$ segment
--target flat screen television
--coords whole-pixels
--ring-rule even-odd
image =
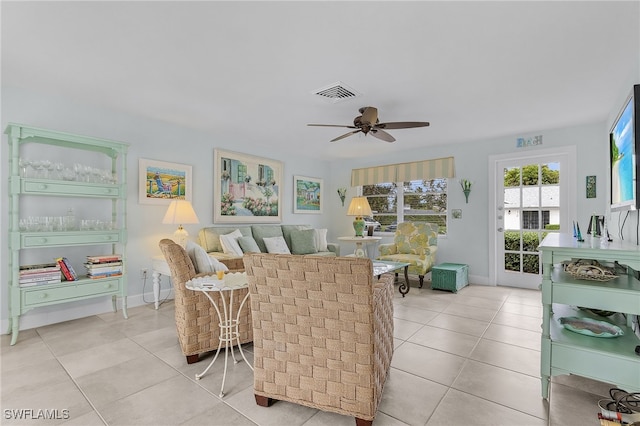
[[[638,185],[638,176],[640,176],[640,166],[638,158],[640,151],[640,85],[634,85],[633,89],[616,119],[610,131],[610,170],[611,200],[610,207],[612,211],[636,210],[640,208],[640,185]]]

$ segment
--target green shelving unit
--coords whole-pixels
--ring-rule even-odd
[[[5,130],[10,147],[9,160],[9,331],[12,335],[11,346],[17,342],[20,316],[35,308],[97,297],[112,296],[113,310],[117,311],[117,297],[121,297],[123,317],[127,318],[126,304],[127,290],[126,259],[126,198],[127,194],[126,165],[127,144],[108,140],[71,134],[10,123]],[[98,279],[79,276],[78,280],[30,286],[19,286],[19,271],[21,264],[21,252],[34,249],[71,247],[76,246],[100,246],[107,245],[106,252],[122,254],[122,275]],[[97,199],[111,200],[111,224],[117,224],[116,229],[92,230],[79,230],[75,229],[38,231],[20,229],[20,219],[38,213],[31,211],[21,212],[20,200],[24,197],[59,197],[73,199],[74,203],[93,202]],[[109,182],[94,182],[62,179],[60,175],[53,177],[29,177],[21,175],[19,161],[26,144],[42,144],[67,149],[98,153],[109,157],[111,165],[111,174],[117,178]]]

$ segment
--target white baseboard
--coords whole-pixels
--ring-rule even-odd
[[[77,302],[71,302],[34,309],[19,317],[19,330],[26,330],[62,322],[110,312],[112,312],[112,298],[106,296],[98,298]],[[143,294],[127,297],[127,309],[143,305],[154,304],[153,293]],[[172,288],[161,290],[159,300],[162,302],[166,298],[173,299],[173,295]],[[8,319],[2,319],[0,334],[9,334],[9,323]],[[122,313],[122,301],[119,297],[117,301],[117,308],[119,313]]]

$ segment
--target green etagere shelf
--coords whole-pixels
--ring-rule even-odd
[[[112,296],[113,311],[117,311],[117,298],[121,297],[123,317],[127,318],[127,307],[126,242],[127,238],[126,223],[126,157],[128,145],[124,143],[91,137],[82,136],[17,124],[10,123],[5,130],[9,144],[9,283],[9,331],[12,335],[11,345],[15,344],[18,337],[20,316],[34,308],[98,297]],[[76,246],[100,246],[107,245],[106,252],[122,254],[122,275],[98,279],[92,279],[81,275],[78,280],[30,286],[19,286],[19,273],[22,251],[34,249],[71,247]],[[74,203],[93,202],[97,199],[111,200],[111,221],[109,226],[96,229],[77,229],[35,230],[21,228],[21,220],[35,213],[31,211],[21,212],[21,197],[69,197]],[[22,152],[26,144],[43,144],[61,148],[96,153],[107,156],[111,163],[110,179],[98,180],[82,180],[63,176],[62,171],[46,176],[27,176],[20,162]]]

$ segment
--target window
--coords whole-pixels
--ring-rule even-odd
[[[532,211],[523,211],[523,229],[545,229],[545,226],[550,223],[550,211],[546,210],[540,211],[542,215],[542,225],[540,228],[539,220],[539,210],[534,210]]]
[[[380,223],[382,231],[394,232],[396,224],[405,221],[425,221],[439,225],[439,235],[446,235],[447,223],[447,179],[420,180],[392,183],[383,183],[371,185],[362,185],[363,195],[367,197],[373,213],[374,219]]]

